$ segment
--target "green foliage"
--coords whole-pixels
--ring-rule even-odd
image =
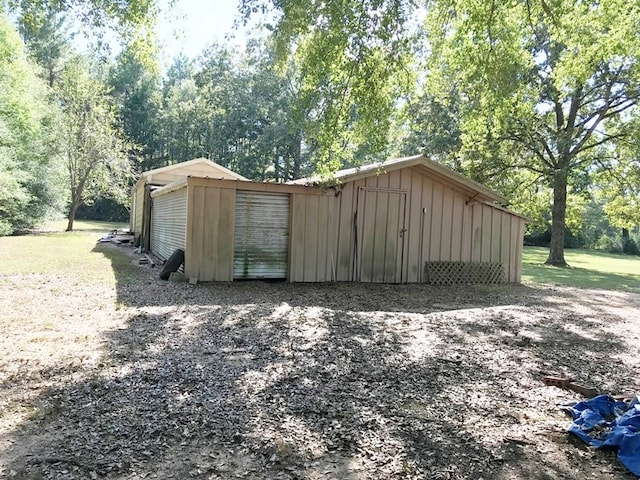
[[[109,73],[109,82],[112,88],[111,93],[118,107],[118,122],[119,128],[131,145],[129,153],[135,170],[153,168],[160,154],[161,145],[159,119],[162,103],[161,81],[157,62],[152,62],[151,58],[158,54],[147,51],[149,43],[141,38],[127,45],[117,58]]]
[[[406,156],[421,153],[430,158],[457,170],[462,171],[459,153],[462,143],[462,133],[460,129],[460,104],[461,100],[459,92],[452,88],[446,98],[441,99],[426,91],[418,88],[409,95],[404,106],[394,120],[396,130],[392,131],[391,138],[393,155]]]
[[[131,34],[142,26],[152,23],[156,16],[158,7],[154,0],[24,0],[9,0],[8,5],[11,10],[20,12],[22,19],[21,24],[26,25],[37,26],[43,13],[54,13],[69,12],[93,29],[94,33],[100,36],[109,28],[113,29],[125,36]]]
[[[618,229],[630,229],[640,225],[640,112],[635,111],[635,116],[626,126],[630,134],[625,137],[624,141],[619,142],[601,156],[595,175],[599,187],[595,193],[596,198],[603,203],[603,209],[609,222]]]
[[[81,205],[78,209],[76,215],[76,219],[81,220],[97,220],[111,222],[128,222],[129,218],[129,211],[124,205],[110,198],[106,198],[98,197],[93,201],[91,205]],[[74,229],[78,228],[74,225]]]
[[[15,29],[8,21],[5,15],[0,15],[0,235],[6,235],[18,230],[30,228],[60,205],[60,172],[56,149],[57,111],[48,103],[47,88],[36,76],[37,69],[28,61],[23,45]]]
[[[431,85],[435,92],[446,92],[452,83],[466,94],[461,123],[464,165],[469,171],[492,171],[510,176],[514,169],[527,169],[540,176],[553,191],[551,264],[564,264],[562,242],[567,215],[567,190],[578,194],[589,184],[587,174],[597,165],[603,148],[615,145],[628,135],[627,120],[637,103],[639,92],[637,87],[640,76],[640,52],[638,48],[636,19],[640,13],[640,4],[619,0],[575,3],[567,0],[555,2],[550,6],[542,0],[531,2],[477,2],[469,0],[432,1],[427,23],[432,49],[431,64]]]
[[[300,100],[307,115],[305,130],[307,141],[317,147],[318,170],[327,174],[345,162],[356,162],[354,156],[383,151],[390,132],[398,137],[391,149],[404,153],[417,149],[503,192],[514,193],[524,179],[530,189],[514,202],[539,222],[552,222],[552,238],[549,262],[564,265],[563,240],[566,225],[578,230],[592,177],[608,149],[616,147],[631,131],[629,120],[638,100],[640,72],[637,19],[640,15],[640,4],[623,0],[575,1],[481,2],[474,0],[428,0],[424,30],[416,30],[411,20],[425,13],[422,2],[391,0],[308,2],[300,0],[242,0],[241,9],[246,17],[260,11],[274,17],[278,58],[293,58],[300,69]],[[426,83],[426,92],[400,96],[416,78]],[[420,75],[421,60],[426,63],[428,75]],[[405,110],[401,116],[396,113],[399,100]],[[611,201],[609,209],[621,210]],[[392,117],[397,123],[390,129]]]
[[[62,14],[53,12],[34,12],[27,23],[24,16],[19,26],[20,33],[25,42],[31,58],[42,68],[42,76],[51,88],[53,86],[65,62],[72,55],[71,41],[74,35],[70,31],[70,27],[66,17]]]
[[[104,84],[90,76],[88,62],[79,57],[66,64],[56,91],[59,97],[64,114],[62,129],[65,141],[63,153],[67,172],[70,197],[69,222],[68,229],[72,230],[76,211],[81,204],[90,202],[100,194],[126,204],[128,197],[128,188],[131,178],[131,166],[126,153],[127,147],[116,127],[116,118],[109,91]]]
[[[203,157],[209,158],[250,178],[261,180],[290,180],[308,172],[308,153],[313,147],[305,143],[305,113],[301,111],[297,71],[293,65],[285,67],[277,64],[274,57],[272,44],[249,41],[243,53],[214,44],[206,49],[196,63],[179,57],[170,69],[164,83],[162,108],[158,121],[160,150],[159,163],[163,164]]]
[[[246,15],[274,7],[280,14],[277,21],[276,50],[281,63],[293,59],[300,69],[300,81],[299,100],[302,111],[308,112],[305,128],[309,143],[316,146],[314,154],[318,170],[327,176],[344,162],[357,163],[363,159],[355,157],[359,146],[366,144],[371,152],[380,152],[386,147],[395,101],[400,92],[407,90],[413,77],[409,69],[411,45],[407,21],[412,11],[413,2],[406,0],[367,0],[360,2],[341,0],[326,2],[242,0],[240,9]]]

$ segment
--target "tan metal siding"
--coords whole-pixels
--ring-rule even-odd
[[[233,274],[235,279],[280,278],[288,278],[289,212],[290,197],[288,193],[280,194],[237,190],[236,195],[235,212],[234,265]]]
[[[398,283],[402,282],[404,251],[406,200],[406,192],[378,187],[361,187],[358,193],[358,227],[357,234],[358,250],[357,269],[359,281],[367,282]]]
[[[499,233],[501,252],[500,260],[505,268],[505,274],[507,277],[507,281],[512,281],[511,254],[512,250],[516,247],[511,243],[512,235],[512,215],[500,215],[500,228]]]
[[[154,254],[161,258],[166,260],[173,252],[176,248],[185,248],[186,227],[187,217],[187,189],[183,188],[178,190],[157,196],[153,199],[151,225],[151,249]]]
[[[144,203],[145,185],[141,183],[135,186],[132,194],[133,198],[132,211],[132,216],[130,228],[136,235],[140,235],[142,232],[143,219]]]
[[[339,186],[336,191],[289,185],[223,181],[189,177],[189,212],[185,272],[203,281],[212,280],[228,281],[233,279],[233,268],[236,210],[235,196],[237,188],[259,194],[290,195],[288,258],[286,278],[294,282],[338,281],[415,282],[423,280],[424,264],[429,261],[459,262],[480,261],[502,262],[508,282],[520,282],[522,238],[525,221],[520,217],[497,207],[479,202],[449,185],[424,175],[420,170],[409,168],[398,171],[359,179]],[[399,237],[400,219],[404,219],[405,237]],[[357,210],[358,243],[355,238],[354,217]],[[359,193],[364,192],[360,198],[365,204],[359,206]],[[363,245],[363,234],[368,237]],[[389,248],[393,239],[394,248]]]
[[[440,258],[450,260],[452,260],[452,239],[453,217],[453,192],[449,189],[443,187],[442,206],[442,212],[441,235],[439,240],[440,248]]]
[[[521,283],[522,264],[523,242],[524,234],[526,223],[524,219],[515,216],[512,221],[517,222],[517,227],[513,229],[513,235],[511,241],[511,245],[515,247],[514,263],[515,269],[515,273],[513,277],[509,279],[510,282],[515,283]]]
[[[364,224],[377,225],[386,217],[384,202],[371,206],[369,210],[361,211],[358,207],[358,193],[362,187],[384,189],[399,189],[407,191],[406,204],[404,257],[402,261],[402,281],[414,282],[422,280],[424,263],[428,261],[477,262],[503,262],[508,281],[519,282],[521,242],[524,220],[513,214],[490,205],[475,201],[465,193],[453,189],[451,185],[424,175],[422,171],[414,168],[408,168],[386,174],[374,175],[343,184],[338,198],[337,213],[338,236],[337,241],[337,280],[367,280],[358,276],[361,272],[362,261],[370,263],[371,279],[378,282],[385,265],[374,265],[373,250],[378,250],[374,245],[362,252],[356,262],[354,251],[356,240],[354,234],[354,214],[358,211],[359,237]],[[506,218],[510,221],[509,228],[504,231]]]
[[[135,230],[134,231],[135,218],[136,196],[136,191],[135,186],[131,188],[130,194],[131,198],[130,213],[129,229],[132,234]]]
[[[185,263],[185,274],[200,281],[231,281],[233,277],[233,253],[234,231],[235,189],[229,188],[208,187],[199,185],[189,187],[189,199],[190,213],[187,224],[187,245]]]
[[[293,282],[310,282],[333,281],[337,276],[336,254],[338,237],[338,201],[334,195],[316,195],[294,194],[292,198],[290,257],[290,266],[289,279]]]
[[[454,261],[462,261],[462,251],[463,235],[464,221],[465,199],[455,192],[452,192],[451,232],[451,253],[450,258]]]
[[[443,210],[443,187],[441,184],[434,182],[432,193],[431,216],[430,241],[429,261],[440,261],[444,259],[441,256],[441,240],[442,232]]]
[[[364,182],[349,182],[343,186],[342,190],[339,196],[339,213],[337,267],[337,281],[351,281],[355,280],[354,269],[354,263],[355,227],[354,223],[355,219],[355,213],[357,202],[357,186]]]
[[[491,249],[492,245],[491,238],[491,233],[492,219],[493,209],[485,205],[482,205],[482,234],[481,257],[481,262],[491,262]]]

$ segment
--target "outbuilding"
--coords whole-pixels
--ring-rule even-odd
[[[246,178],[210,160],[203,158],[198,158],[154,169],[143,172],[138,180],[131,190],[130,231],[135,235],[146,250],[150,250],[151,203],[149,193],[153,190],[188,176],[198,176],[198,177],[241,180],[247,180]]]
[[[523,232],[526,221],[524,217],[505,208],[507,201],[503,196],[423,156],[415,156],[339,171],[329,183],[313,177],[282,184],[189,176],[151,192],[153,203],[151,246],[153,252],[165,258],[176,248],[185,249],[185,275],[199,281],[227,281],[243,279],[278,278],[294,282],[350,281],[390,283],[426,282],[435,284],[520,282]]]

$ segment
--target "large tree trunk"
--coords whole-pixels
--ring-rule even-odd
[[[567,267],[564,255],[564,244],[567,194],[567,184],[568,174],[565,168],[561,168],[554,171],[553,178],[553,182],[554,200],[552,210],[551,238],[549,256],[544,264],[560,267]]]
[[[73,226],[75,218],[76,213],[79,206],[78,204],[73,203],[70,208],[68,216],[68,224],[66,229],[67,233],[73,231]]]

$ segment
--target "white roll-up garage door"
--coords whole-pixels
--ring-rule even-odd
[[[187,203],[187,188],[182,188],[175,191],[153,197],[151,221],[151,249],[154,254],[163,259],[167,260],[176,248],[185,248]]]
[[[234,279],[287,279],[288,267],[289,221],[289,194],[278,194],[237,190],[236,195],[234,252]]]

